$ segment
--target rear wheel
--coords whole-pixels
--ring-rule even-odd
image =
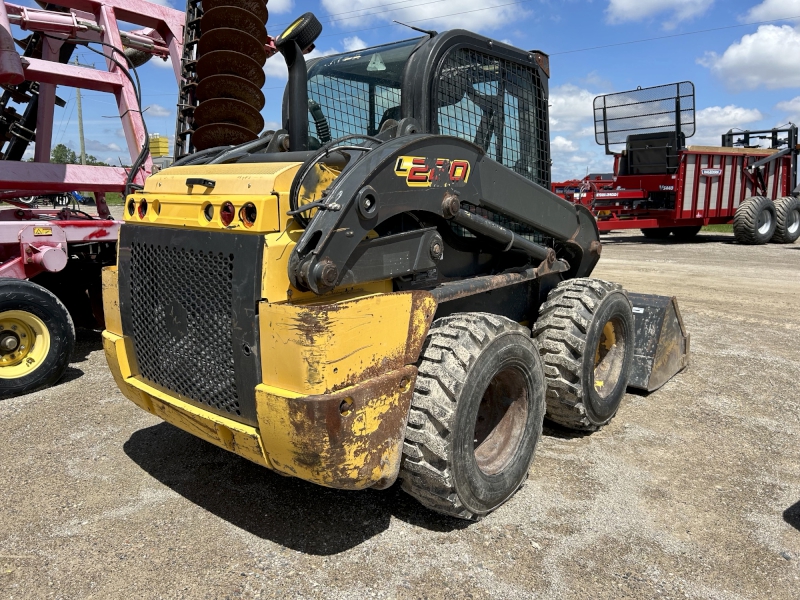
[[[52,384],[60,379],[67,367],[75,344],[75,333],[72,319],[63,304],[49,291],[29,281],[3,278],[0,282],[0,399],[23,394]]]
[[[648,239],[667,239],[672,231],[670,228],[645,228],[640,230],[643,236]]]
[[[402,488],[428,508],[454,517],[476,520],[494,510],[510,498],[525,480],[542,430],[545,388],[541,362],[528,329],[506,318],[484,313],[462,313],[439,319],[432,326],[421,358],[406,433],[401,470]]]
[[[746,199],[740,204],[734,215],[733,230],[736,241],[742,244],[753,245],[767,244],[773,236],[777,224],[775,206],[771,200],[762,196],[754,196]]]
[[[776,222],[775,232],[771,241],[777,243],[792,244],[800,237],[800,200],[793,196],[787,196],[775,200]]]
[[[685,226],[683,227],[678,227],[672,228],[672,233],[677,240],[687,241],[695,238],[702,228],[702,226]]]
[[[543,360],[547,385],[547,418],[569,428],[592,431],[609,422],[615,415],[626,391],[633,355],[634,330],[632,309],[626,293],[621,286],[596,279],[582,278],[563,282],[551,291],[546,302],[541,306],[539,318],[533,328],[533,333]]]

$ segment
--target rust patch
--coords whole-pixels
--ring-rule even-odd
[[[341,489],[363,489],[379,482],[394,481],[398,474],[405,430],[416,373],[416,367],[409,366],[371,379],[351,388],[330,394],[311,396],[287,400],[294,442],[293,461],[303,470],[310,471],[313,482]]]

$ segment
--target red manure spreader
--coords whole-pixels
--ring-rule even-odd
[[[732,223],[736,241],[743,244],[792,243],[800,237],[800,188],[797,184],[798,132],[796,125],[764,131],[729,131],[722,136],[721,146],[686,146],[685,141],[696,132],[694,86],[690,81],[599,96],[594,101],[595,138],[615,160],[613,174],[592,174],[583,179],[553,183],[552,191],[567,199],[587,206],[596,217],[600,231],[640,228],[645,237],[662,239],[672,236],[682,239],[693,238],[704,225]],[[622,151],[612,151],[612,146],[623,146]]]

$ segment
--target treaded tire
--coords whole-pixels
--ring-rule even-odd
[[[792,244],[800,237],[800,200],[794,196],[780,197],[774,201],[776,216],[776,225],[775,232],[771,241],[775,243]]]
[[[744,200],[739,206],[734,214],[733,227],[735,240],[741,244],[754,245],[766,244],[773,236],[777,223],[775,206],[771,200],[762,196],[753,196]]]
[[[668,238],[672,232],[672,229],[668,228],[645,228],[640,230],[643,236],[648,239],[652,239],[663,240]]]
[[[671,229],[673,236],[677,239],[682,241],[686,241],[694,239],[701,230],[703,226],[685,226],[681,227],[675,227]]]
[[[301,50],[305,50],[310,47],[321,33],[323,28],[322,25],[313,13],[307,12],[302,15],[298,18],[290,25],[275,39],[275,43],[278,48],[292,41],[296,42]]]
[[[75,331],[72,319],[66,308],[54,294],[42,287],[30,281],[6,278],[1,278],[0,283],[0,315],[8,314],[12,311],[33,315],[34,319],[44,324],[49,340],[49,349],[37,366],[33,366],[21,375],[10,378],[5,375],[10,367],[0,366],[0,398],[6,398],[23,394],[54,384],[63,376],[73,352],[75,344]],[[0,318],[0,325],[7,320]]]
[[[501,505],[513,495],[526,479],[543,424],[545,387],[541,361],[528,329],[506,318],[484,313],[461,313],[439,319],[433,323],[418,365],[418,373],[407,426],[400,475],[403,490],[434,511],[462,519],[478,520]]]
[[[533,328],[533,335],[543,359],[547,387],[546,402],[548,419],[572,429],[593,431],[608,423],[615,415],[626,391],[633,356],[634,328],[632,309],[626,293],[620,285],[596,279],[580,278],[562,282],[549,293],[547,301],[540,307],[539,318]],[[609,323],[614,330],[607,333],[606,327]],[[604,353],[600,346],[601,342],[605,347]]]

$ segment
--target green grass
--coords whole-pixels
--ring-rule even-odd
[[[107,192],[105,197],[107,205],[112,206],[120,206],[124,204],[123,199],[121,193],[111,192]],[[94,197],[92,193],[84,194],[84,195]]]
[[[713,225],[703,226],[702,231],[718,232],[731,233],[733,232],[733,224],[711,224]]]

